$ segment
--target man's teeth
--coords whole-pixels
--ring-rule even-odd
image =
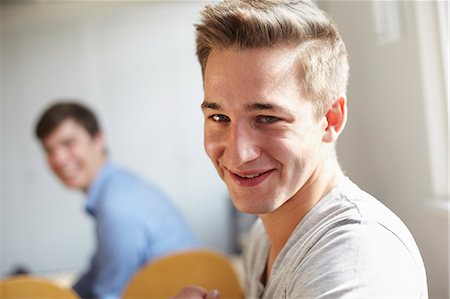
[[[250,179],[257,177],[261,175],[260,173],[251,175],[244,176],[246,175],[240,175],[240,177]]]

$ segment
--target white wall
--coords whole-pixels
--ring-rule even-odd
[[[419,246],[426,265],[430,294],[430,298],[449,298],[448,249],[449,240],[448,221],[448,208],[434,206],[431,162],[428,142],[425,108],[429,101],[424,94],[424,83],[421,76],[422,72],[417,23],[416,5],[425,5],[425,2],[400,1],[400,18],[403,26],[400,40],[381,45],[376,37],[373,19],[373,7],[371,1],[332,1],[322,4],[334,18],[340,29],[349,51],[351,68],[348,95],[349,121],[338,145],[340,161],[347,174],[362,187],[382,201],[400,216],[411,230]],[[436,118],[445,117],[446,111],[441,111],[442,115],[434,114]],[[448,140],[448,131],[443,138]],[[438,32],[427,32],[430,36]]]
[[[4,263],[0,268],[0,276],[20,262],[39,272],[77,270],[86,265],[93,246],[92,222],[84,213],[84,196],[77,192],[67,190],[55,179],[47,168],[39,145],[33,135],[34,126],[39,113],[53,100],[60,97],[81,98],[97,111],[107,136],[110,155],[115,162],[139,173],[165,191],[185,215],[205,246],[227,251],[228,204],[226,189],[220,181],[203,151],[202,140],[202,117],[200,107],[203,98],[200,69],[195,56],[193,23],[197,18],[201,2],[12,2],[2,6],[2,72],[4,83],[1,93],[1,145],[4,164],[1,169],[3,190],[1,195],[3,231],[0,239]]]

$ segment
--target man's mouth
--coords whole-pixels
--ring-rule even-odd
[[[251,187],[259,185],[262,182],[275,170],[273,169],[269,169],[271,170],[241,173],[237,173],[230,171],[231,176],[236,183],[241,186],[247,187]]]
[[[61,177],[65,179],[69,179],[73,177],[77,172],[77,168],[74,166],[65,166],[58,169],[58,173]]]
[[[237,174],[239,177],[247,179],[251,179],[259,176],[263,173],[256,173],[258,174],[245,175],[241,175]]]

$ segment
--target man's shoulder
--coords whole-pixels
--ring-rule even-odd
[[[113,164],[112,166],[111,164],[111,169],[108,178],[108,180],[120,185],[121,184],[142,184],[143,180],[142,178],[135,173],[127,169],[117,165]]]
[[[163,194],[152,184],[142,176],[130,171],[127,169],[113,165],[105,185],[104,194],[110,197],[123,197],[125,194],[127,198],[145,197],[163,197]]]
[[[416,244],[409,231],[400,219],[380,202],[349,181],[347,186],[337,188],[331,196],[327,197],[310,211],[297,227],[279,257],[279,271],[271,278],[279,280],[282,288],[293,294],[301,293],[308,294],[312,297],[316,295],[315,290],[325,290],[332,286],[336,288],[333,296],[337,297],[341,294],[358,296],[352,294],[359,294],[363,297],[370,293],[383,295],[390,294],[418,294],[426,288],[425,270]],[[348,286],[349,293],[343,292],[342,286]],[[410,283],[415,283],[417,290],[411,288]],[[293,283],[281,283],[282,279]],[[315,277],[322,277],[318,281]]]
[[[309,211],[294,230],[281,254],[302,260],[312,252],[316,252],[319,248],[322,253],[328,252],[332,256],[345,248],[354,250],[355,254],[361,250],[368,252],[377,251],[377,247],[389,245],[396,246],[401,253],[409,253],[415,260],[420,260],[420,255],[413,237],[403,222],[393,212],[372,196],[363,191],[348,179],[334,190]]]
[[[314,206],[304,218],[302,221],[303,223],[312,222],[331,223],[337,225],[344,225],[348,223],[353,223],[362,225],[370,223],[378,223],[386,227],[397,227],[406,228],[398,216],[380,201],[360,188],[348,178],[343,178],[338,186],[334,189]]]
[[[402,220],[389,208],[380,201],[371,195],[361,189],[355,184],[348,179],[347,179],[342,188],[341,195],[339,199],[342,202],[346,202],[353,207],[351,215],[359,219],[359,224],[362,230],[369,228],[375,228],[386,234],[390,234],[395,236],[404,243],[415,243],[408,229]]]
[[[152,184],[141,177],[129,171],[119,167],[115,166],[109,174],[101,191],[98,196],[97,211],[98,219],[102,217],[104,221],[110,220],[115,222],[117,218],[132,223],[145,223],[146,226],[152,225],[156,221],[165,221],[175,223],[180,226],[178,218],[182,218],[175,206],[169,197],[157,187]]]

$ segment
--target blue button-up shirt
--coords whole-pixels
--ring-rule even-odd
[[[88,196],[86,208],[87,212],[94,217],[96,224],[97,249],[92,259],[90,268],[74,286],[74,290],[83,298],[115,299],[120,297],[125,287],[135,272],[146,263],[155,258],[176,251],[198,247],[196,239],[183,218],[166,197],[155,188],[139,178],[107,162],[88,191]]]

